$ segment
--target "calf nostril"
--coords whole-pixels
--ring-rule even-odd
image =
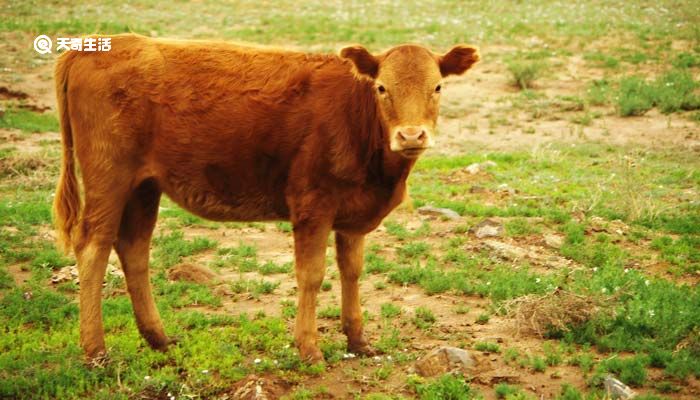
[[[420,134],[418,138],[419,141],[422,141],[427,139],[427,132],[425,130],[421,130]]]
[[[404,141],[408,139],[407,138],[403,132],[402,131],[398,131],[398,135],[399,139]]]

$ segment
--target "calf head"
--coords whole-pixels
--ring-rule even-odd
[[[373,82],[378,106],[391,150],[407,158],[416,158],[426,149],[433,146],[435,128],[439,110],[439,103],[444,78],[451,75],[461,75],[480,59],[476,48],[460,44],[441,56],[423,47],[416,45],[401,45],[378,55],[373,55],[360,45],[341,49],[340,56],[352,62],[357,79],[367,79]]]

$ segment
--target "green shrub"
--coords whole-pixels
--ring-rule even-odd
[[[417,385],[416,390],[420,400],[469,400],[475,398],[476,394],[465,381],[463,378],[451,374],[447,374],[430,383]]]
[[[536,80],[542,76],[546,70],[547,64],[542,61],[530,61],[516,60],[508,63],[507,68],[511,75],[512,83],[521,89],[527,89],[532,87],[535,80]]]
[[[646,382],[647,376],[646,368],[648,361],[645,357],[639,356],[634,356],[636,357],[624,358],[615,357],[604,361],[599,364],[599,373],[611,373],[620,379],[624,383],[628,385],[637,387],[641,386]]]
[[[643,77],[636,76],[624,77],[620,82],[617,107],[621,116],[633,116],[642,115],[647,111],[653,107],[654,103],[650,87]]]

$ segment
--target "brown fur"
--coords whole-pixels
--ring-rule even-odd
[[[111,52],[85,53],[68,52],[59,58],[56,69],[56,83],[64,149],[62,170],[55,201],[55,224],[63,243],[75,251],[80,272],[81,343],[90,358],[104,353],[100,291],[110,247],[115,247],[123,266],[139,329],[154,348],[165,348],[168,342],[152,297],[148,274],[148,252],[161,192],[192,213],[211,219],[248,221],[289,220],[293,223],[299,300],[295,337],[302,356],[314,360],[322,358],[316,342],[315,301],[323,277],[326,240],[331,231],[336,231],[343,290],[343,325],[351,350],[371,353],[362,331],[357,280],[362,268],[362,240],[404,197],[406,179],[418,155],[432,143],[440,93],[435,88],[446,75],[463,73],[479,58],[474,48],[460,45],[443,57],[418,46],[402,45],[375,57],[357,45],[341,52],[341,56],[312,54],[223,43],[150,39],[132,34],[113,36]],[[80,165],[85,193],[82,208],[75,171],[75,157]]]

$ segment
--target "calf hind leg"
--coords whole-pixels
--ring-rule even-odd
[[[80,316],[80,343],[89,360],[97,360],[106,354],[101,302],[102,288],[108,259],[118,226],[122,208],[121,203],[118,196],[109,200],[117,199],[116,202],[93,196],[88,192],[86,196],[85,207],[79,224],[76,228],[74,246],[79,274],[80,288],[79,298]]]
[[[136,188],[125,206],[120,225],[117,240],[114,247],[119,257],[125,276],[127,286],[139,331],[153,349],[165,350],[170,342],[166,335],[153,297],[150,283],[148,263],[151,238],[157,217],[161,193],[154,180],[146,180]]]

